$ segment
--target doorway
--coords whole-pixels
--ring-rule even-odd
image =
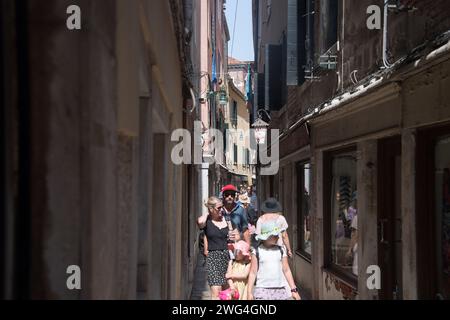
[[[416,170],[417,174],[416,191],[420,196],[416,197],[417,215],[417,235],[418,299],[450,299],[450,124],[418,131],[417,153],[417,163]]]
[[[398,300],[402,299],[402,254],[401,228],[402,221],[401,212],[401,137],[394,137],[379,141],[378,152],[378,161],[379,165],[378,178],[378,253],[379,265],[381,269],[381,288],[379,296],[381,300]]]

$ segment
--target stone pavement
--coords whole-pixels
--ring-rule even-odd
[[[198,254],[197,262],[197,266],[195,271],[194,280],[193,286],[191,294],[191,300],[210,300],[210,291],[209,287],[207,283],[207,279],[205,259],[202,254]]]

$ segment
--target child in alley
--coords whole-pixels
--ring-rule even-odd
[[[235,243],[234,247],[235,251],[234,256],[234,260],[230,260],[226,276],[229,285],[231,290],[237,290],[239,293],[239,300],[247,300],[247,282],[250,270],[250,247],[248,243],[242,240]]]
[[[273,220],[261,223],[261,232],[257,235],[256,239],[261,241],[261,244],[253,251],[252,256],[247,289],[247,296],[248,300],[287,300],[291,298],[297,300],[301,299],[295,284],[289,265],[285,247],[278,246],[278,241],[281,233],[285,230],[276,223],[277,222]],[[290,288],[291,297],[288,294],[284,286],[284,276]]]

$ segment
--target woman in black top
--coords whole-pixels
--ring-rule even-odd
[[[206,260],[207,277],[209,285],[211,289],[211,300],[217,300],[220,292],[227,283],[225,276],[230,258],[229,253],[227,248],[228,226],[226,221],[222,214],[222,203],[217,197],[211,197],[205,205],[208,209],[206,213],[199,217],[197,222],[200,229],[204,229],[208,245],[208,254]]]

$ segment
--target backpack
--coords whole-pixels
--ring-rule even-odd
[[[259,245],[258,245],[255,250],[255,254],[257,259],[258,267],[258,271],[259,269],[259,261],[260,263],[259,254]],[[283,251],[281,246],[277,245],[278,248],[280,252],[281,257],[280,258],[281,261],[283,257]]]

